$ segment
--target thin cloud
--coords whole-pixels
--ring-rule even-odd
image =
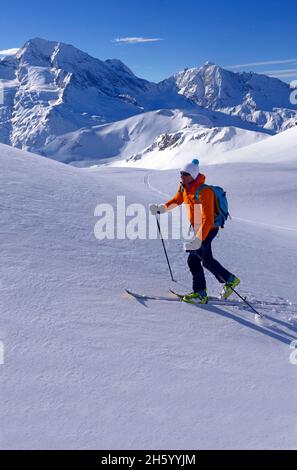
[[[0,56],[4,56],[15,55],[19,50],[19,48],[10,48],[12,49],[0,50]]]
[[[112,41],[115,43],[118,44],[134,44],[141,43],[156,42],[161,41],[164,39],[158,38],[153,38],[135,37],[124,37],[122,38],[116,38]]]
[[[294,59],[290,59],[274,61],[266,61],[250,63],[233,65],[228,65],[224,67],[228,68],[239,68],[253,66],[273,65],[280,64],[291,64],[296,63],[297,65],[297,60],[296,58]]]
[[[296,73],[297,71],[297,69],[282,69],[278,70],[268,70],[260,73],[267,74],[278,74],[282,75],[288,73]]]
[[[290,69],[286,70],[281,70],[269,71],[261,72],[264,74],[273,77],[297,77],[297,69]]]

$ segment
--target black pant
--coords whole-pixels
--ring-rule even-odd
[[[215,276],[218,281],[222,283],[227,282],[231,274],[231,273],[224,268],[219,262],[214,259],[212,254],[211,243],[218,233],[219,229],[211,229],[206,239],[202,243],[201,247],[197,250],[190,251],[188,258],[188,265],[192,274],[193,278],[193,291],[196,292],[206,289],[206,284],[204,272],[203,267],[207,269]]]

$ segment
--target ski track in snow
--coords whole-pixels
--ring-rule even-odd
[[[288,345],[293,341],[297,339],[297,319],[297,306],[284,299],[276,297],[269,301],[259,300],[254,299],[251,294],[241,293],[262,316],[262,318],[258,317],[244,301],[234,299],[237,295],[233,295],[228,301],[211,299],[207,305],[196,305],[190,304],[186,307],[192,307],[204,310],[219,313],[215,307],[224,308],[227,317],[232,312],[232,318],[237,320],[241,319],[245,325],[255,329],[254,324],[259,325],[255,327],[259,331],[264,331]],[[169,296],[156,296],[148,294],[136,293],[127,290],[127,293],[142,305],[147,306],[155,301],[162,302],[182,302],[175,298]],[[272,315],[277,315],[286,318],[286,320],[278,318]]]

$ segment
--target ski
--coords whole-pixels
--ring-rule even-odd
[[[170,298],[172,297],[159,296],[155,296],[142,294],[136,293],[130,290],[126,289],[124,289],[126,293],[135,298],[139,300],[159,300],[172,301],[176,301],[179,299]]]
[[[229,307],[236,307],[240,309],[249,310],[249,307],[242,301],[238,301],[230,299],[222,299],[217,296],[209,296],[209,300],[208,304],[200,304],[194,301],[186,302],[182,300],[184,295],[176,292],[170,289],[169,292],[174,295],[174,298],[166,296],[156,296],[137,293],[128,289],[124,289],[126,293],[133,298],[141,302],[142,301],[154,300],[159,301],[174,301],[195,304],[201,307],[209,305],[221,305]],[[279,320],[277,320],[265,314],[266,315],[261,314],[261,316],[255,314],[255,321],[259,321],[256,319],[261,319],[262,323],[265,319],[265,324],[261,323],[264,328],[267,328],[277,334],[286,335],[286,339],[296,339],[295,334],[297,329],[294,325],[288,324],[284,324]],[[263,305],[260,301],[257,301],[256,306],[262,308],[268,308],[268,302],[263,301]],[[272,305],[283,305],[279,304],[272,302]],[[281,328],[279,324],[283,324],[285,328]],[[288,329],[294,330],[289,332]]]
[[[208,299],[208,303],[213,303],[211,302],[216,301],[223,305],[234,306],[244,307],[244,303],[246,303],[247,307],[250,307],[254,312],[257,315],[261,318],[263,318],[263,315],[254,309],[247,301],[245,297],[244,298],[242,297],[242,302],[229,300],[227,299],[223,299],[220,297],[209,296]],[[206,304],[200,304],[199,302],[191,301],[192,300],[188,301],[183,300],[184,296],[185,295],[176,292],[170,289],[170,292],[182,301],[186,303],[188,303],[196,305],[208,305]]]
[[[187,301],[184,300],[184,295],[182,294],[180,294],[170,289],[169,291],[174,295],[181,301],[186,303],[195,304],[196,302],[191,300]],[[199,304],[198,301],[197,304]]]
[[[226,299],[223,299],[219,296],[208,296],[208,302],[210,303],[214,303],[216,302],[224,305],[235,306],[243,307],[245,306],[243,301],[239,301]],[[178,298],[183,301],[184,294],[181,294],[174,291],[170,289],[169,291]],[[199,302],[192,301],[194,302],[192,302],[189,303],[192,303],[200,305],[199,303]],[[201,304],[201,305],[205,305],[206,304]]]
[[[266,314],[262,314],[258,312],[246,301],[246,297],[242,297],[241,296],[242,300],[238,301],[230,299],[223,299],[219,296],[220,297],[212,296],[208,296],[208,304],[213,304],[215,303],[229,307],[234,306],[249,311],[253,310],[255,313],[255,322],[261,321],[261,325],[266,328],[278,334],[284,335],[291,340],[296,340],[296,336],[295,334],[297,330],[293,325],[288,323],[286,324],[280,321],[273,318]],[[185,303],[189,303],[201,306],[206,305],[207,307],[207,304],[199,304],[199,302],[191,301],[187,302],[183,300],[184,295],[176,292],[170,289],[170,292],[176,296],[179,300]],[[259,308],[268,308],[269,303],[264,301],[257,301],[256,306]],[[275,305],[279,306],[288,305],[288,302],[281,303],[271,302],[270,306]],[[283,324],[284,328],[280,328],[279,324]]]
[[[140,293],[137,293],[128,289],[123,290],[130,296],[136,299],[145,301],[149,300],[164,301],[182,301],[183,295],[175,292],[171,290],[169,292],[173,294],[175,298],[164,296],[157,296]],[[231,300],[223,300],[219,297],[213,296],[208,296],[209,303],[218,303],[221,305],[245,307],[244,303],[239,301]],[[186,302],[188,303],[199,304],[194,301],[192,302]]]
[[[165,296],[158,296],[150,295],[139,293],[137,293],[128,289],[124,289],[126,293],[130,295],[130,296],[139,300],[144,300],[175,301],[182,301],[183,295],[170,290],[171,293],[175,295],[176,298],[169,297]],[[223,305],[236,306],[239,304],[240,306],[244,306],[244,304],[239,302],[233,301],[222,301],[219,297],[211,296],[207,298],[211,302],[216,301]],[[187,303],[192,303],[197,305],[198,303],[194,301],[186,302]]]
[[[140,293],[135,292],[129,289],[124,289],[125,292],[132,297],[140,301],[146,301],[150,300],[161,301],[182,301],[183,294],[178,293],[170,289],[169,292],[175,297],[167,296],[159,296],[151,295]],[[229,299],[223,299],[219,296],[208,296],[208,304],[215,304],[223,306],[237,307],[243,310],[252,310],[246,302],[246,297],[243,297],[243,300]],[[286,301],[280,298],[280,302],[274,301],[269,302],[265,300],[253,300],[251,301],[254,307],[270,312],[272,308],[278,307],[287,309],[291,305]],[[204,305],[197,302],[193,301],[193,304],[198,305]],[[263,317],[265,315],[257,313],[257,316]]]

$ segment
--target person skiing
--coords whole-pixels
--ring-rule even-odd
[[[176,195],[164,204],[154,204],[150,205],[150,212],[154,215],[164,213],[175,208],[183,203],[187,205],[189,219],[195,235],[193,240],[184,244],[185,251],[189,253],[188,258],[188,265],[193,277],[193,281],[192,285],[193,291],[183,297],[184,301],[206,304],[208,301],[205,276],[203,267],[209,270],[216,278],[220,283],[224,283],[222,296],[225,300],[232,294],[233,290],[240,282],[239,278],[223,267],[217,260],[213,258],[211,246],[212,242],[219,232],[219,227],[214,226],[216,197],[213,189],[205,185],[205,176],[199,172],[199,160],[195,159],[185,165],[180,170],[181,182]],[[198,223],[196,214],[199,207],[201,211],[201,221]]]

